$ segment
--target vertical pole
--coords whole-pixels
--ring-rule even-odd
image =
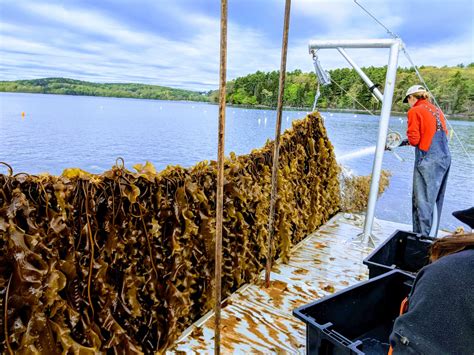
[[[286,0],[285,9],[281,61],[279,83],[279,92],[277,108],[277,114],[274,147],[272,166],[272,181],[270,207],[268,227],[267,246],[266,271],[265,278],[266,287],[269,287],[270,283],[270,277],[272,261],[272,239],[274,231],[274,218],[278,181],[277,181],[279,161],[278,162],[282,112],[286,70],[287,50],[289,26],[291,2],[291,0]]]
[[[218,144],[217,184],[216,203],[216,229],[215,252],[215,330],[214,354],[220,355],[220,334],[221,312],[221,286],[222,242],[223,203],[224,158],[225,128],[226,85],[226,68],[227,46],[227,0],[221,0],[220,49],[220,61],[219,100]]]
[[[389,59],[386,77],[380,121],[375,155],[372,172],[372,176],[367,210],[364,227],[363,237],[368,237],[369,243],[373,244],[372,235],[372,231],[375,209],[379,186],[382,165],[382,161],[385,148],[386,138],[388,130],[395,85],[400,41],[398,41],[391,45],[390,50]]]

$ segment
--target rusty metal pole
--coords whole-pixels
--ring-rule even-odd
[[[288,43],[288,37],[290,16],[291,0],[286,0],[285,9],[282,48],[279,84],[279,89],[275,135],[272,171],[272,181],[270,207],[268,227],[267,248],[266,270],[265,279],[266,287],[269,287],[270,283],[270,276],[272,264],[272,240],[274,232],[274,221],[275,207],[277,195],[279,155],[279,148],[281,128],[281,123],[283,103],[284,89],[286,73],[287,47]]]
[[[222,254],[223,195],[224,167],[225,119],[226,95],[226,69],[227,47],[227,0],[221,0],[221,20],[220,43],[220,66],[219,95],[219,111],[218,134],[218,157],[217,172],[216,215],[216,229],[215,252],[215,329],[214,354],[220,355],[220,334],[221,312],[221,286]]]

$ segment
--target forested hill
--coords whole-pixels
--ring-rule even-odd
[[[453,67],[421,67],[420,71],[427,84],[437,99],[445,113],[474,119],[474,62],[466,67],[461,66]],[[352,98],[353,96],[366,107],[372,110],[379,110],[382,106],[371,94],[359,76],[353,69],[344,68],[329,71],[331,78],[344,89],[346,93],[333,84],[321,88],[321,96],[318,101],[318,108],[347,109],[362,109]],[[227,91],[227,101],[232,104],[257,105],[276,107],[278,92],[279,72],[258,72],[228,82]],[[287,74],[285,88],[284,105],[288,107],[312,107],[317,86],[315,73],[303,73],[299,69]],[[407,111],[408,106],[401,102],[408,87],[419,83],[414,70],[400,68],[398,71],[392,111]],[[381,85],[383,90],[386,72],[386,67],[368,67],[363,69],[373,82]],[[218,92],[214,91],[210,96],[211,102],[217,102]]]
[[[63,78],[46,78],[44,79],[9,81],[0,81],[0,92],[13,92],[34,93],[95,96],[120,97],[150,99],[174,100],[208,101],[208,94],[192,91],[153,85],[138,84],[106,83],[95,83]]]
[[[102,84],[62,78],[47,78],[45,79],[10,81],[0,81],[0,92],[17,92],[120,97],[171,100],[182,100],[218,102],[218,91],[198,92],[153,85],[135,84]],[[445,67],[421,67],[420,72],[446,114],[474,119],[474,62],[467,66]],[[334,84],[322,87],[318,105],[319,109],[343,109],[354,110],[363,109],[352,97],[371,110],[379,110],[382,106],[371,94],[354,69],[344,68],[329,71],[332,80],[341,86],[344,91]],[[265,72],[258,71],[255,73],[227,82],[227,103],[232,104],[253,106],[276,107],[278,95],[279,71]],[[304,108],[312,108],[317,85],[315,73],[304,73],[299,70],[287,73],[284,101],[285,107]],[[408,87],[419,82],[413,69],[400,68],[398,71],[392,111],[405,112],[409,106],[401,102]],[[383,87],[386,73],[386,67],[368,67],[363,69],[372,80]]]

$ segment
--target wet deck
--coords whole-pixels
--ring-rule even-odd
[[[348,242],[349,238],[357,236],[363,230],[363,219],[358,216],[347,218],[342,214],[338,214],[322,227],[294,247],[288,264],[278,264],[273,267],[271,288],[263,287],[264,272],[256,283],[246,285],[230,296],[222,310],[221,353],[305,353],[306,325],[292,315],[293,309],[368,278],[368,269],[361,262],[373,249],[363,245]],[[186,353],[212,353],[214,349],[214,323],[213,312],[210,312],[185,331],[169,353],[173,353],[182,351]],[[380,241],[388,237],[397,229],[410,231],[412,226],[381,220],[375,220],[373,232]]]

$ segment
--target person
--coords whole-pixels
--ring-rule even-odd
[[[472,229],[470,230],[474,229],[474,205],[473,207],[463,210],[454,211],[452,214],[456,218],[463,223],[467,225]]]
[[[421,269],[417,275],[408,299],[408,309],[395,320],[390,338],[390,342],[392,354],[473,354],[474,348],[474,234],[469,234],[448,236],[435,241],[431,248],[430,264]]]
[[[444,115],[441,110],[430,102],[430,95],[422,85],[415,85],[408,88],[403,102],[408,103],[411,107],[407,113],[408,121],[407,135],[409,144],[415,147],[415,157],[413,181],[412,209],[413,227],[413,232],[428,236],[433,227],[433,237],[437,235],[448,175],[451,163],[451,158],[448,145],[446,123]],[[434,213],[437,217],[434,223]]]

